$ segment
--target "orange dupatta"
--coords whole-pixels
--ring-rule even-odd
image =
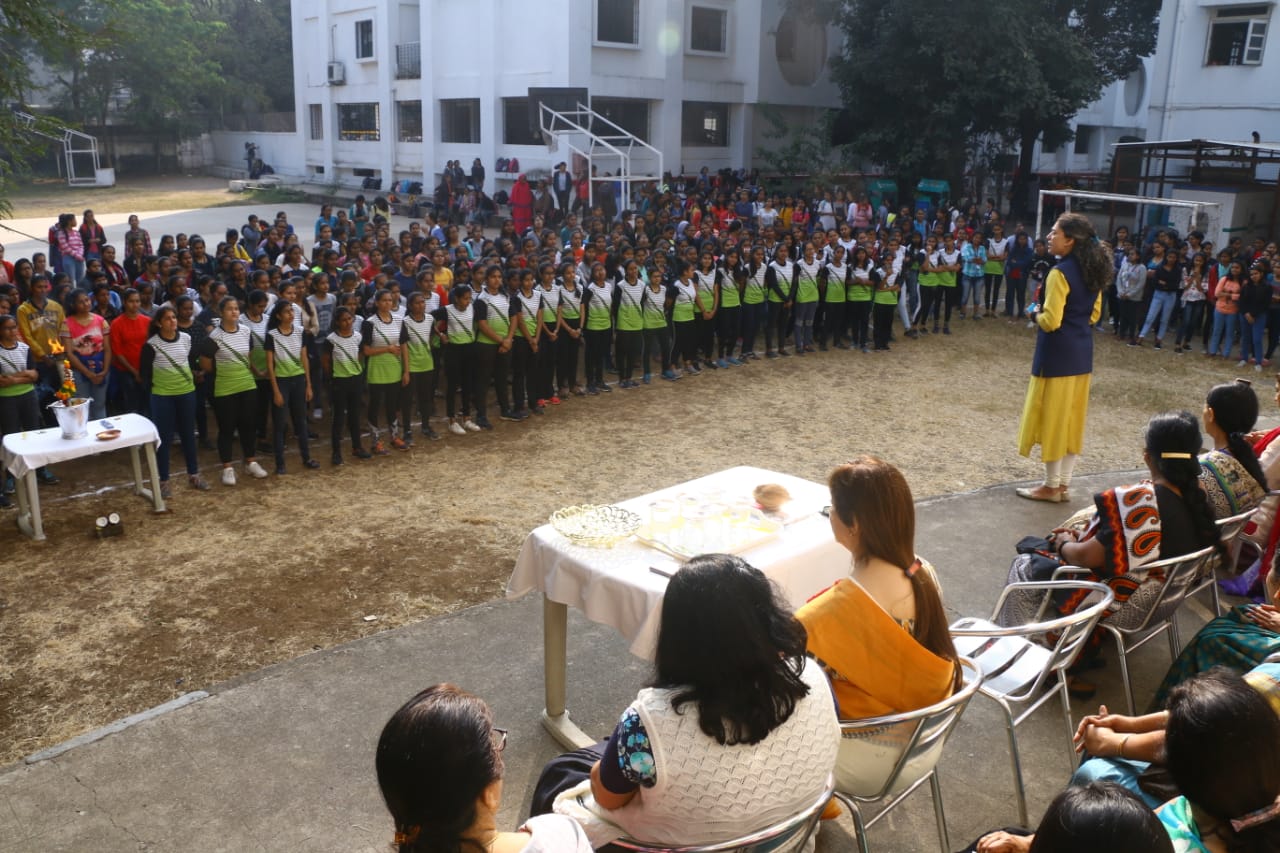
[[[808,632],[808,652],[821,664],[831,680],[841,720],[861,719],[920,709],[943,700],[951,694],[954,682],[955,664],[929,651],[898,623],[857,583],[849,579],[842,579],[801,607],[796,615]]]

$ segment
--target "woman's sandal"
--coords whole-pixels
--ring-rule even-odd
[[[1056,487],[1039,486],[1034,488],[1017,488],[1015,492],[1017,496],[1030,500],[1046,502],[1064,502],[1061,494]]]
[[[1076,676],[1068,676],[1067,683],[1068,692],[1071,697],[1082,700],[1092,699],[1097,694],[1097,686],[1089,682],[1085,681]]]

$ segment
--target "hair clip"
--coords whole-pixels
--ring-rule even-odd
[[[910,566],[905,571],[908,578],[914,577],[914,576],[922,567],[922,561],[917,557]]]
[[[1238,377],[1234,379],[1234,384],[1240,384],[1246,386],[1252,386],[1252,381],[1248,379]]]
[[[1161,459],[1186,459],[1188,460],[1193,458],[1193,454],[1182,452],[1163,452],[1159,455]]]
[[[1280,795],[1272,803],[1238,818],[1230,820],[1233,831],[1238,833],[1263,823],[1269,822],[1280,815]]]

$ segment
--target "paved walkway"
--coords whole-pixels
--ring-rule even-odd
[[[393,833],[373,776],[373,751],[381,726],[398,705],[427,684],[449,680],[485,697],[510,733],[502,826],[511,828],[522,818],[538,770],[558,749],[537,722],[542,703],[541,605],[538,596],[494,602],[299,658],[208,689],[209,695],[48,759],[0,770],[0,851],[184,851],[334,851],[386,853]],[[1020,535],[1046,531],[1072,508],[1018,500],[1009,486],[922,501],[919,507],[919,549],[940,568],[950,615],[989,615]],[[992,703],[976,698],[940,764],[954,850],[983,831],[1017,821],[1004,732]],[[570,611],[569,705],[576,721],[589,733],[603,737],[646,677],[646,664],[630,656],[620,637]],[[1062,718],[1054,702],[1020,728],[1031,812],[1037,816],[1066,781],[1070,768]],[[924,851],[937,849],[928,794],[921,791],[870,833],[876,851]],[[1135,655],[1133,670],[1138,697],[1149,696],[1169,663],[1166,644],[1156,641]],[[822,826],[819,853],[855,850],[849,821]],[[1073,490],[1079,506],[1097,488],[1134,479],[1124,473],[1079,478]],[[1115,663],[1101,671],[1099,701],[1124,707]],[[1184,638],[1192,636],[1208,613],[1194,604],[1180,614]],[[1095,703],[1075,703],[1076,718],[1093,710]]]

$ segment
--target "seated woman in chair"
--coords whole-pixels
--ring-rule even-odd
[[[702,845],[726,841],[777,824],[814,804],[825,790],[841,738],[832,695],[821,668],[805,656],[805,633],[764,574],[737,557],[712,553],[691,559],[669,580],[662,606],[653,680],[624,711],[608,742],[556,758],[545,767],[533,794],[532,814],[553,810],[579,819],[597,847],[623,836],[647,843]]]
[[[592,849],[582,829],[572,820],[556,815],[532,817],[515,832],[500,832],[494,823],[500,807],[506,732],[493,726],[492,714],[484,701],[449,684],[438,684],[423,690],[398,710],[384,726],[376,750],[376,769],[379,786],[395,824],[394,849],[399,853],[476,850],[494,853],[591,853]]]
[[[1197,420],[1188,412],[1157,414],[1147,424],[1143,457],[1151,478],[1136,484],[1112,488],[1095,495],[1095,512],[1078,514],[1051,533],[1048,542],[1052,555],[1024,554],[1013,561],[1008,582],[1048,580],[1060,564],[1090,569],[1087,580],[1104,582],[1115,591],[1115,603],[1110,612],[1118,611],[1149,576],[1145,567],[1160,560],[1181,556],[1219,542],[1218,532],[1204,492],[1199,487],[1201,468],[1196,456],[1202,441]],[[1035,619],[1041,602],[1040,592],[1030,595],[1009,595],[998,621],[1004,625],[1024,624]],[[1053,600],[1059,616],[1071,614],[1087,600],[1087,591]]]
[[[1255,509],[1262,503],[1268,490],[1266,477],[1247,435],[1256,425],[1259,409],[1257,395],[1246,380],[1216,385],[1208,393],[1202,417],[1206,434],[1213,440],[1213,449],[1200,455],[1201,470],[1200,481],[1215,519],[1219,520]]]
[[[947,699],[959,683],[960,671],[934,571],[914,554],[914,505],[910,488],[899,469],[872,456],[861,456],[837,468],[828,476],[831,497],[830,524],[834,536],[852,555],[851,575],[811,599],[795,614],[808,632],[808,652],[821,664],[831,680],[841,719],[855,720],[917,710]],[[879,745],[842,743],[838,784],[842,792],[874,794],[898,756],[891,743],[898,732],[881,733]]]

